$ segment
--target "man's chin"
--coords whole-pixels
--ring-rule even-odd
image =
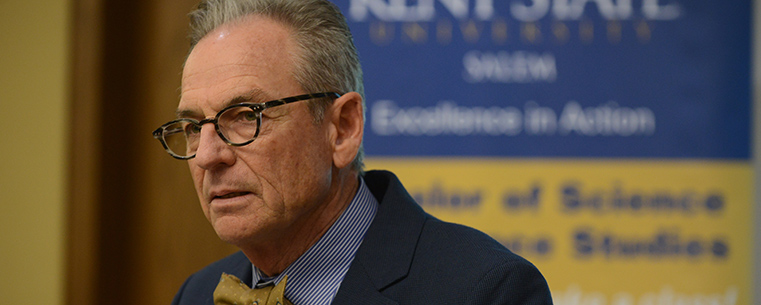
[[[240,221],[236,219],[230,219],[230,216],[226,216],[215,220],[213,226],[216,233],[221,240],[233,245],[238,246],[244,242],[251,239],[251,235],[250,231],[252,230],[251,226],[242,225]]]

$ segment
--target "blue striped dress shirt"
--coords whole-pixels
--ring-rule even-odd
[[[253,282],[257,286],[263,286],[271,283],[278,284],[286,274],[288,279],[284,296],[295,305],[323,305],[330,304],[337,292],[344,277],[350,266],[367,230],[375,216],[378,208],[378,203],[365,184],[363,179],[359,178],[359,185],[356,195],[343,213],[321,238],[300,257],[279,275],[272,278],[265,278],[262,272],[254,265],[253,270]]]

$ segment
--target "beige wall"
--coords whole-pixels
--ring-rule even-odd
[[[68,130],[68,36],[69,0],[46,0],[42,1],[2,1],[3,8],[0,12],[0,129],[3,133],[0,137],[0,296],[2,304],[63,304],[65,225],[65,204],[66,150]]]

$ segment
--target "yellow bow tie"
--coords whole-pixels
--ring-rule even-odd
[[[213,294],[215,305],[294,305],[285,298],[284,294],[287,276],[276,286],[270,286],[261,288],[251,289],[239,279],[233,275],[223,273],[221,277],[220,281]]]

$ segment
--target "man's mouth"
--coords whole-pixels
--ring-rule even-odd
[[[251,192],[232,192],[234,193],[230,193],[220,196],[216,196],[213,198],[218,199],[225,199],[237,197],[246,195],[250,193]]]

